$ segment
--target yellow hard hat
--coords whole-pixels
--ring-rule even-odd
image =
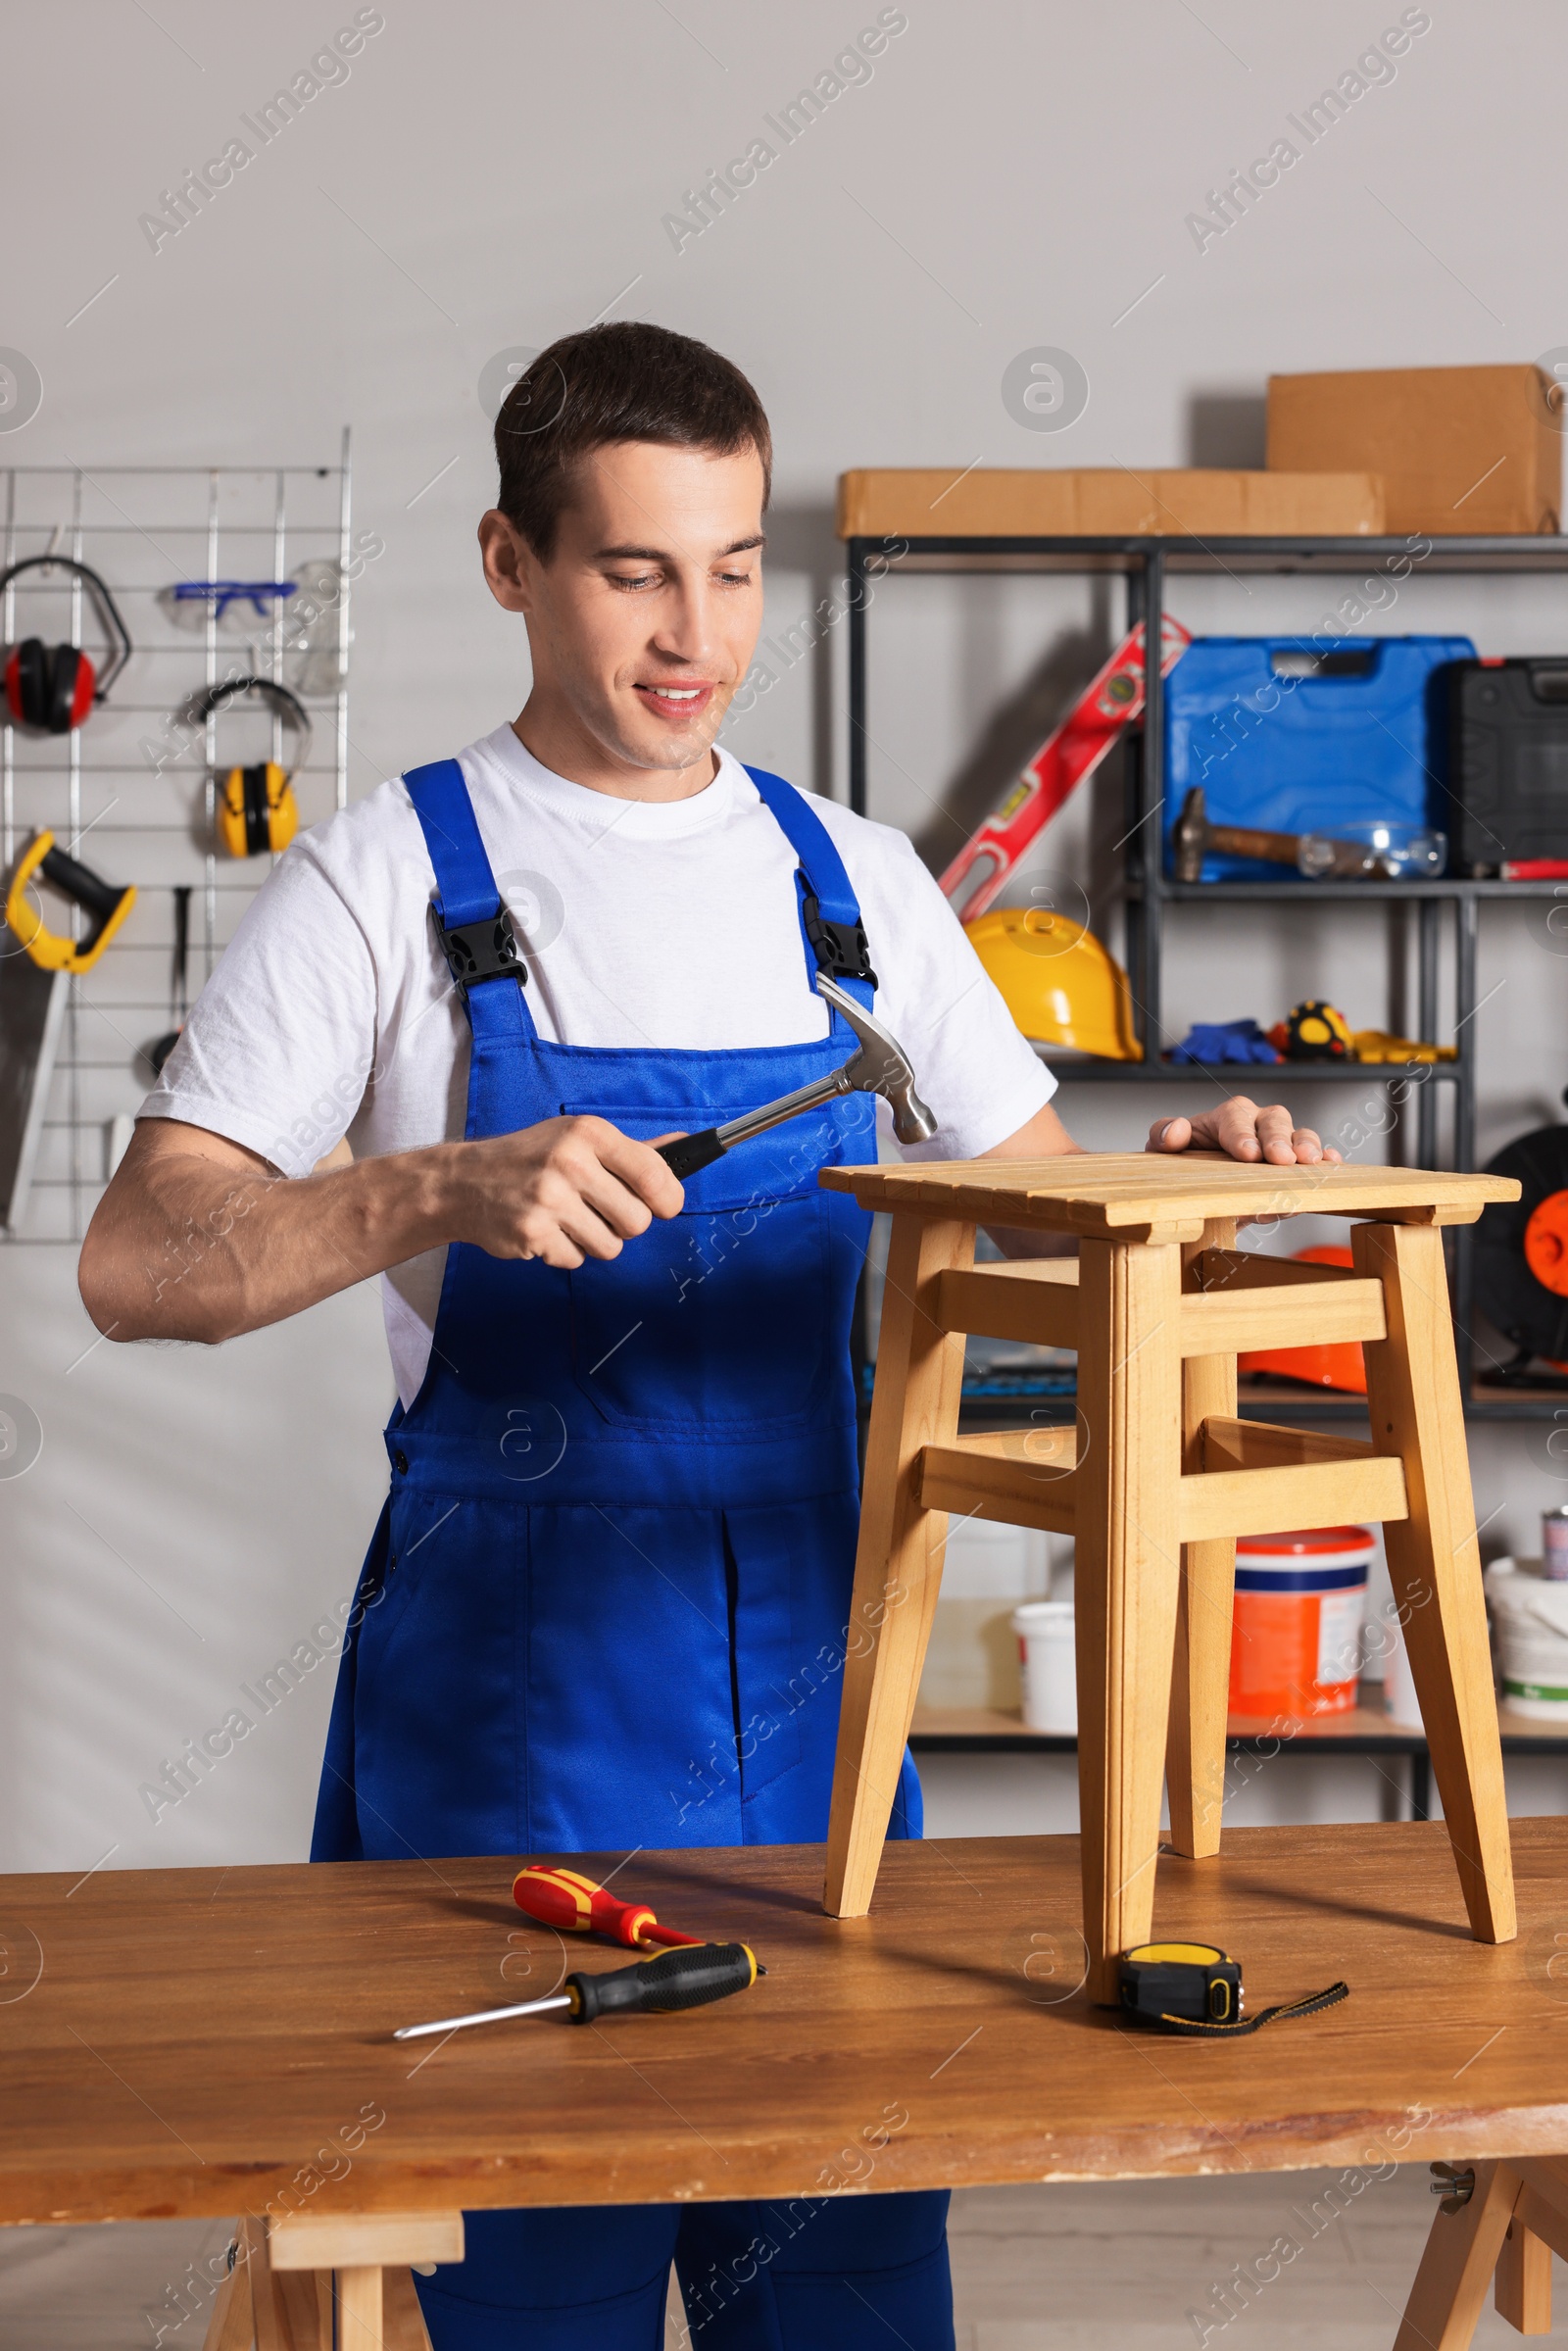
[[[1022,1033],[1030,1039],[1118,1060],[1142,1060],[1143,1049],[1133,1032],[1127,976],[1102,943],[1082,925],[1043,908],[1009,907],[987,912],[965,928],[971,943]]]

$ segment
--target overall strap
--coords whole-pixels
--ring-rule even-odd
[[[840,855],[806,796],[782,778],[750,766],[746,771],[798,857],[797,890],[808,983],[814,988],[816,970],[823,969],[869,1012],[877,985],[858,905]]]
[[[524,998],[526,967],[516,946],[511,915],[496,884],[459,760],[451,758],[407,771],[403,779],[421,827],[437,883],[430,912],[438,944],[464,1002],[476,1043],[532,1043],[537,1034]]]

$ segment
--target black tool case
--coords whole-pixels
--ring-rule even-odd
[[[1506,861],[1568,857],[1568,657],[1460,661],[1445,666],[1448,697],[1450,872],[1481,877],[1495,874]]]

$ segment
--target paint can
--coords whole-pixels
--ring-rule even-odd
[[[1364,1527],[1345,1527],[1243,1538],[1238,1542],[1229,1699],[1231,1713],[1251,1717],[1304,1718],[1351,1710],[1357,1702],[1368,1568],[1377,1550],[1374,1535]]]

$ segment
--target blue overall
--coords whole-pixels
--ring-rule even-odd
[[[687,1181],[682,1214],[573,1271],[450,1247],[427,1373],[413,1405],[388,1423],[392,1488],[368,1554],[331,1715],[312,1858],[554,1854],[823,1840],[826,1829],[858,1510],[849,1323],[869,1222],[850,1198],[817,1187],[820,1167],[875,1158],[873,1103],[857,1094],[759,1137]],[[466,2259],[419,2285],[434,2351],[657,2351],[671,2258],[703,2351],[863,2344],[871,2311],[915,2351],[952,2346],[943,2193],[860,2197],[783,2209],[746,2203],[468,2214]],[[715,1125],[838,1067],[855,1042],[838,1014],[823,1040],[753,1051],[582,1049],[540,1039],[518,981],[499,976],[468,985],[471,1053],[466,1136],[495,1137],[564,1115],[594,1113],[638,1138]],[[406,776],[436,874],[436,910],[448,929],[497,918],[501,901],[458,762],[447,759]],[[751,772],[797,856],[805,990],[818,967],[805,925],[808,898],[827,921],[857,925],[859,913],[840,857],[808,802],[781,778]],[[906,1756],[892,1834],[919,1835],[919,1788]],[[868,1005],[869,982],[844,983]]]

